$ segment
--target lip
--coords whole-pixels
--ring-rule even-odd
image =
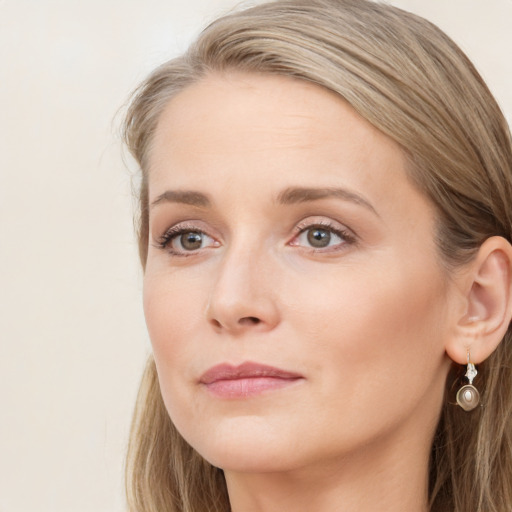
[[[205,372],[199,379],[200,384],[204,385],[210,393],[222,398],[246,398],[263,393],[267,391],[276,390],[284,388],[294,384],[298,381],[303,379],[303,375],[274,367],[253,362],[246,362],[242,364],[235,366],[225,363],[214,366]]]

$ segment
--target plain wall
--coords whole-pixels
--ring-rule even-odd
[[[115,116],[132,89],[153,67],[180,52],[207,21],[239,3],[232,0],[2,0],[0,8],[0,512],[115,512],[124,510],[123,463],[131,413],[143,364],[150,348],[141,308],[141,279],[131,219],[132,200],[131,173],[123,161]],[[510,121],[512,117],[512,30],[512,0],[397,0],[391,3],[426,16],[446,31],[466,50],[490,85]]]

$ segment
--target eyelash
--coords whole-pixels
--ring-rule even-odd
[[[357,241],[356,236],[351,232],[347,230],[338,228],[328,221],[321,221],[317,222],[309,222],[299,223],[294,229],[294,235],[292,241],[296,240],[302,234],[310,230],[319,229],[327,231],[339,237],[342,241],[333,248],[317,248],[311,247],[308,252],[319,253],[334,252],[340,250],[347,245],[354,245]],[[184,252],[174,250],[170,246],[173,240],[186,233],[198,233],[214,239],[203,230],[193,225],[189,225],[179,224],[168,229],[163,235],[158,238],[156,246],[163,250],[167,250],[172,256],[187,257],[197,255],[197,250],[186,251]],[[298,246],[298,244],[294,244],[289,241],[289,245]]]

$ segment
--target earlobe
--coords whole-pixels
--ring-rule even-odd
[[[465,314],[459,318],[455,330],[455,336],[451,337],[446,347],[447,354],[455,362],[462,365],[467,363],[467,356],[469,351],[473,363],[477,364],[485,360],[497,347],[503,338],[509,326],[512,315],[512,246],[507,240],[501,237],[496,236],[488,239],[482,244],[475,259],[468,266],[468,272],[464,272]]]

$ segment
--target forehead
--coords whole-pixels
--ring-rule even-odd
[[[262,145],[270,144],[275,141],[275,135],[279,134],[281,142],[310,147],[320,137],[327,142],[335,140],[339,143],[339,137],[352,134],[353,142],[358,139],[363,143],[374,137],[394,148],[399,147],[363,118],[356,113],[354,109],[337,94],[324,88],[305,81],[277,75],[231,73],[220,75],[211,75],[183,90],[171,100],[161,114],[152,147],[164,146],[179,149],[172,139],[177,137],[181,140],[201,138],[203,143],[222,146],[228,134],[233,141],[242,142],[251,134],[251,144],[256,142],[256,134]],[[337,132],[333,133],[332,126],[337,126]],[[232,144],[230,149],[235,150],[238,146]]]
[[[212,75],[187,88],[171,100],[160,117],[150,153],[150,182],[172,171],[176,179],[183,169],[190,178],[206,168],[210,173],[228,169],[232,164],[239,173],[241,160],[244,168],[253,165],[258,166],[258,176],[263,177],[264,169],[270,170],[273,180],[288,167],[297,165],[313,167],[316,175],[321,174],[318,165],[330,166],[333,161],[358,171],[371,160],[383,161],[391,158],[395,167],[404,168],[404,156],[399,146],[356,113],[341,97],[330,91],[310,83],[283,76],[232,73],[220,75]]]

